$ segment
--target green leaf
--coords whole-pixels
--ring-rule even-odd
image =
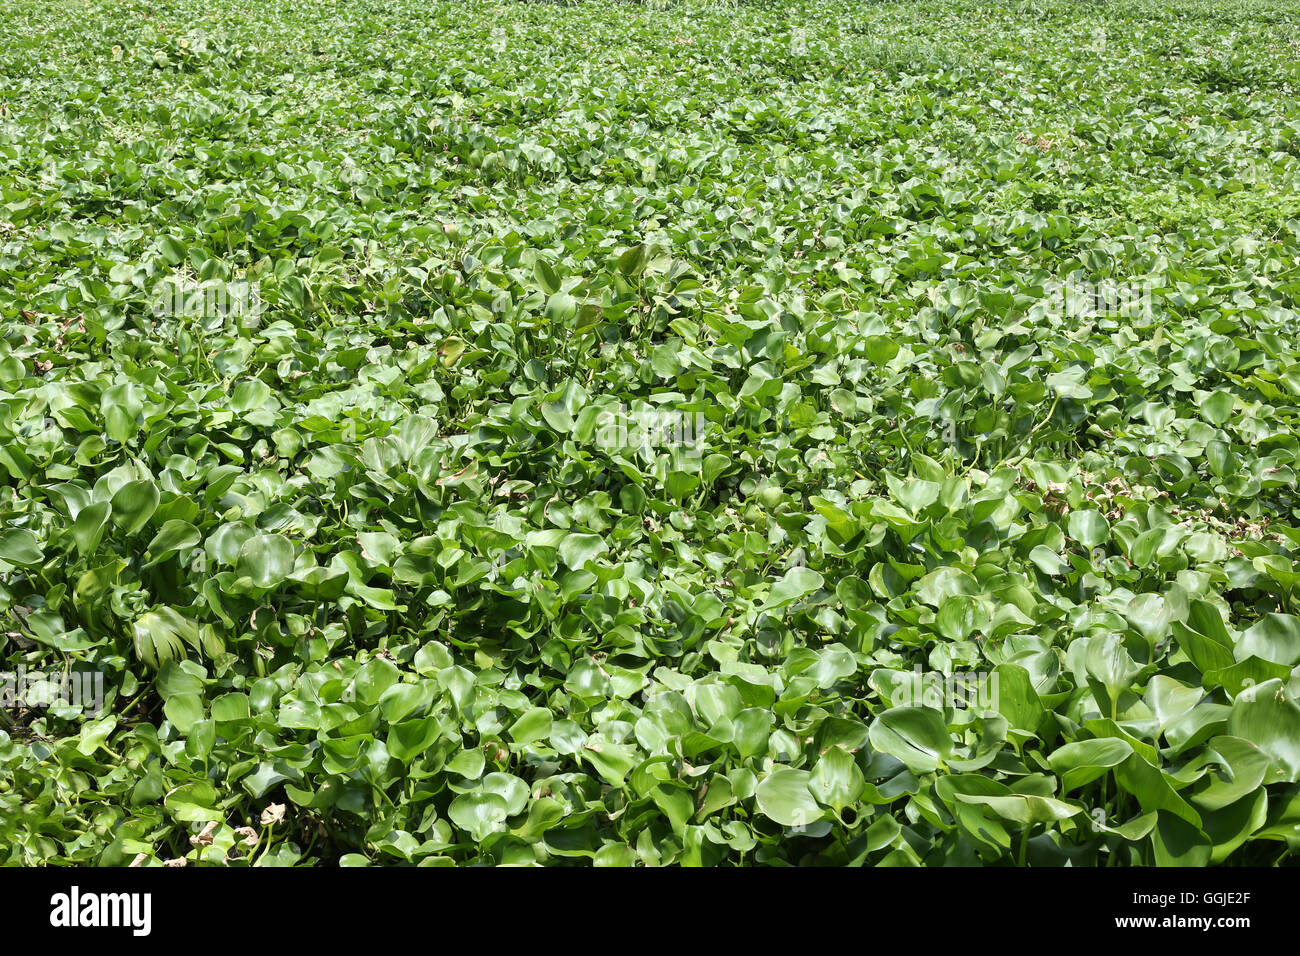
[[[525,744],[548,737],[552,729],[552,712],[545,708],[536,707],[530,709],[524,713],[509,727],[508,732],[512,740],[518,744]]]
[[[1292,615],[1270,613],[1264,615],[1242,634],[1234,650],[1237,660],[1242,661],[1252,656],[1291,668],[1300,662],[1300,619]]]
[[[558,549],[560,559],[570,568],[579,569],[608,551],[608,545],[601,536],[589,534],[566,534],[560,543]]]
[[[821,588],[825,580],[818,572],[802,567],[795,567],[786,572],[781,579],[771,589],[763,609],[772,609],[785,606]]]
[[[838,812],[854,804],[865,788],[865,780],[853,757],[841,747],[831,747],[820,757],[809,778],[808,788],[818,802]]]
[[[505,821],[509,815],[506,800],[497,793],[475,791],[461,794],[453,799],[448,809],[448,815],[452,822],[476,842],[482,842],[495,832],[505,832]]]
[[[1227,727],[1228,734],[1239,738],[1256,747],[1273,762],[1266,779],[1267,783],[1294,783],[1300,780],[1300,706],[1290,699],[1284,682],[1274,679],[1248,688],[1239,694],[1233,704]]]
[[[987,806],[1000,817],[1028,826],[1064,820],[1083,812],[1083,808],[1051,797],[1034,794],[1008,794],[1003,796],[959,793],[956,798],[962,802]]]
[[[408,763],[431,746],[441,735],[441,728],[437,716],[430,716],[422,719],[410,720],[395,724],[391,728],[386,742],[389,754],[397,760]]]
[[[202,538],[197,528],[189,522],[179,519],[171,519],[166,521],[147,547],[146,554],[150,559],[144,567],[151,567],[179,551],[195,547],[201,542]]]
[[[785,827],[806,827],[822,819],[827,812],[817,803],[810,789],[811,776],[808,772],[778,765],[758,783],[754,795],[758,808],[766,816]]]
[[[869,734],[872,747],[901,761],[914,773],[927,773],[936,771],[952,753],[952,739],[939,711],[928,707],[897,707],[882,711],[871,724]]]
[[[283,582],[294,568],[294,547],[289,539],[279,534],[260,534],[246,540],[240,548],[236,564],[236,573],[250,578],[257,588],[272,588]]]
[[[40,546],[40,542],[36,535],[25,529],[11,529],[0,532],[0,559],[14,565],[21,567],[30,567],[40,564],[43,559],[43,552]]]
[[[1068,521],[1069,535],[1086,548],[1093,548],[1098,547],[1108,539],[1110,531],[1109,526],[1102,514],[1094,509],[1086,509],[1071,512]]]
[[[644,272],[647,261],[647,251],[644,243],[629,248],[620,255],[617,262],[618,271],[624,276],[629,277],[638,276]]]
[[[1087,784],[1107,773],[1110,769],[1124,762],[1133,753],[1133,749],[1126,741],[1116,738],[1099,738],[1068,743],[1053,751],[1048,760],[1051,769],[1061,777],[1061,790],[1067,793]]]
[[[110,513],[110,502],[102,501],[86,505],[77,515],[72,528],[72,534],[74,542],[80,555],[85,556],[91,554],[98,548],[107,526]]]
[[[111,512],[114,523],[128,536],[137,533],[147,524],[159,505],[160,497],[159,489],[154,482],[145,480],[136,480],[125,483],[111,498]]]
[[[202,698],[197,694],[182,694],[170,697],[164,702],[164,713],[171,722],[181,734],[187,734],[197,722],[203,719],[204,710]]]

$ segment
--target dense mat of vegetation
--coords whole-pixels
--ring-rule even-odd
[[[462,4],[401,0],[1,0],[0,95],[0,668],[9,674],[99,673],[104,707],[17,699],[0,714],[0,861],[110,864],[1226,864],[1283,862],[1300,838],[1299,572],[1300,8],[1290,0],[989,0]]]

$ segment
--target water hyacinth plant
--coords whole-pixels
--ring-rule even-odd
[[[1300,14],[1289,0],[883,0],[430,3],[411,0],[4,0],[0,101],[0,672],[98,675],[99,699],[9,694],[0,713],[0,862],[115,866],[500,865],[1194,866],[1286,863],[1300,838],[1299,438]]]

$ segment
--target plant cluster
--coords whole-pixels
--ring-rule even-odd
[[[468,4],[406,0],[5,0],[0,93],[0,671],[99,674],[103,704],[12,701],[0,714],[0,862],[125,865],[494,864],[690,865],[1225,864],[1285,861],[1300,838],[1299,554],[1300,292],[1300,15],[1287,0],[983,0]],[[1061,285],[1141,294],[1060,296]],[[623,428],[625,418],[692,427]]]

